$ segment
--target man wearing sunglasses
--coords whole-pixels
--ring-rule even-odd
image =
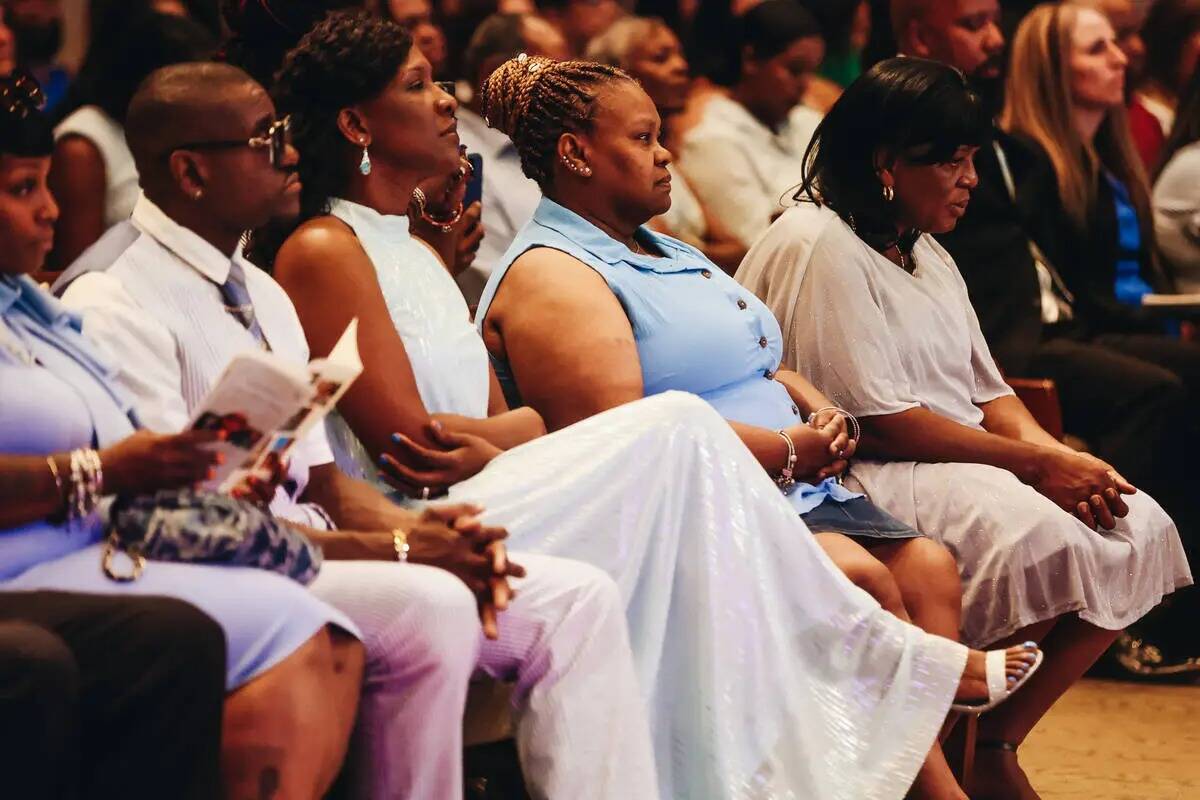
[[[310,590],[350,616],[363,632],[367,653],[356,744],[349,769],[356,796],[455,799],[462,791],[462,719],[468,679],[476,670],[517,683],[520,749],[536,796],[583,797],[579,779],[600,785],[593,797],[655,797],[649,733],[636,684],[620,594],[610,578],[588,565],[546,557],[517,557],[530,571],[506,560],[503,529],[484,526],[471,506],[430,507],[422,513],[398,507],[368,484],[339,472],[321,426],[293,450],[286,480],[269,506],[273,514],[308,527],[327,558]],[[288,120],[278,120],[266,91],[243,72],[226,64],[188,64],[165,68],[151,76],[131,103],[126,128],[144,192],[132,216],[140,236],[105,271],[85,273],[66,289],[63,302],[82,312],[84,333],[107,349],[147,428],[164,432],[181,430],[230,360],[250,348],[263,347],[300,365],[309,359],[307,343],[290,300],[274,280],[241,257],[239,244],[244,231],[299,214],[298,154],[288,141]],[[598,730],[607,731],[602,744],[579,747]],[[520,579],[520,595],[512,598],[508,579]]]

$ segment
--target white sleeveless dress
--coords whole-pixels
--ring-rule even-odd
[[[622,406],[502,454],[477,476],[453,487],[448,500],[484,505],[486,522],[508,527],[512,549],[578,559],[604,569],[617,581],[624,599],[640,685],[648,706],[662,797],[692,800],[882,800],[903,798],[936,736],[965,666],[966,648],[908,625],[889,614],[837,570],[749,451],[710,405],[691,394],[669,392]],[[331,212],[352,227],[375,267],[380,286],[405,345],[427,411],[485,417],[489,382],[486,352],[453,280],[429,250],[409,237],[407,218],[385,216],[349,202],[335,201]],[[332,425],[339,463],[357,462],[359,475],[374,476],[372,462],[340,420]]]
[[[99,152],[104,163],[106,183],[104,210],[104,221],[107,229],[130,218],[139,194],[139,178],[133,156],[126,142],[123,127],[96,106],[84,106],[67,116],[54,130],[55,141],[71,134],[80,136],[92,142]]]

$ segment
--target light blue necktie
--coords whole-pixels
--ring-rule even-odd
[[[250,332],[263,347],[269,349],[265,336],[257,320],[251,298],[247,289],[244,269],[237,259],[231,261],[228,277],[225,283],[219,288],[227,310]]]

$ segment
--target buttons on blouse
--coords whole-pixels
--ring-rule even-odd
[[[793,415],[797,415],[798,416],[800,412],[797,406],[793,404],[791,408]]]
[[[707,279],[711,279],[713,273],[708,269],[703,269],[700,274]]]
[[[737,306],[739,310],[746,310],[748,306],[745,300],[739,298],[737,301]]]
[[[768,340],[764,335],[758,341],[759,347],[765,349],[768,345]]]

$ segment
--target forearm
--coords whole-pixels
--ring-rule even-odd
[[[790,370],[780,369],[775,373],[775,380],[783,385],[805,419],[814,412],[822,408],[830,407],[834,405],[824,394],[800,374]]]
[[[546,426],[541,416],[532,408],[524,407],[481,419],[471,418],[453,414],[434,414],[432,418],[442,423],[448,431],[479,436],[501,450],[508,450],[544,435],[546,431]]]
[[[864,431],[859,455],[868,458],[903,461],[980,463],[1008,470],[1027,483],[1032,483],[1039,473],[1041,459],[1045,449],[1042,445],[1018,440],[965,426],[922,408],[916,408],[895,414],[859,419]]]
[[[1041,427],[1022,402],[1016,396],[1006,396],[982,405],[984,416],[982,424],[986,431],[1002,437],[1022,442],[1069,451],[1068,447],[1052,437]]]
[[[731,427],[759,462],[770,474],[775,475],[785,466],[788,458],[789,451],[786,443],[778,433],[761,427],[730,421]]]
[[[378,532],[366,532],[345,530],[325,531],[289,522],[289,526],[303,534],[321,548],[326,560],[395,560],[396,556],[394,548],[389,540]]]
[[[397,527],[409,527],[415,520],[417,515],[393,502],[376,488],[365,482],[351,478],[343,473],[332,463],[312,469],[310,482],[302,498],[304,502],[314,503],[322,507],[343,531],[387,531]]]
[[[45,457],[4,455],[0,459],[0,530],[7,529],[54,517],[61,512],[64,506],[64,498]],[[68,456],[60,454],[53,456],[61,482],[69,481],[70,469]]]

